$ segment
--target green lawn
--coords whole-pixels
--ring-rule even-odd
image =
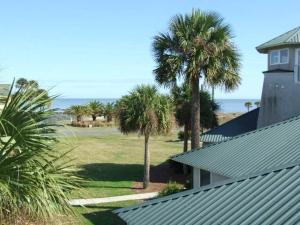
[[[128,135],[124,135],[117,133],[108,134],[97,137],[70,137],[61,139],[57,147],[64,149],[74,148],[72,156],[76,158],[74,162],[79,169],[78,174],[83,177],[86,181],[82,190],[72,193],[72,198],[83,198],[106,197],[130,194],[134,194],[133,182],[142,180],[143,172],[143,138],[133,134]],[[110,211],[114,209],[131,205],[137,202],[120,202],[115,203],[91,206],[84,208],[76,207],[76,210],[84,217],[82,224],[122,224],[120,220],[114,215]],[[153,166],[158,165],[166,161],[169,157],[182,151],[182,143],[174,141],[176,138],[176,134],[169,136],[160,136],[154,137],[150,140],[151,162]]]

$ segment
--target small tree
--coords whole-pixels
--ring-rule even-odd
[[[96,101],[91,101],[88,105],[89,111],[92,115],[92,120],[95,121],[96,121],[97,116],[102,115],[104,111],[104,105],[98,101],[94,100]]]
[[[70,107],[71,108],[66,109],[64,113],[67,114],[76,116],[76,118],[77,122],[81,122],[82,121],[82,117],[90,113],[89,112],[89,111],[87,107],[86,106],[78,105],[74,105]]]
[[[147,188],[150,182],[150,155],[148,147],[149,137],[152,135],[160,134],[164,134],[168,132],[171,127],[171,123],[172,107],[169,98],[165,96],[159,94],[157,90],[154,86],[146,86],[142,85],[133,90],[130,94],[122,97],[117,103],[117,118],[119,122],[119,127],[122,133],[137,132],[141,135],[143,135],[145,140],[144,145],[144,173],[143,188]]]
[[[255,104],[257,108],[260,107],[260,101],[257,101],[253,104]]]
[[[253,102],[247,101],[249,102],[245,102],[245,106],[247,109],[249,113],[251,107],[253,106],[252,103]]]
[[[104,111],[104,115],[106,118],[107,122],[111,122],[114,115],[115,110],[115,106],[114,103],[107,103],[105,106]]]
[[[17,89],[22,88],[24,88],[28,86],[29,84],[28,80],[24,78],[20,78],[16,81],[15,86]]]
[[[174,103],[176,108],[175,113],[175,117],[177,122],[179,126],[184,126],[183,138],[184,142],[183,150],[185,153],[188,149],[188,140],[190,136],[189,134],[191,131],[191,104],[192,94],[191,89],[188,84],[184,84],[180,87],[174,87],[172,91],[172,95]],[[200,123],[201,130],[206,129],[212,128],[218,125],[217,117],[215,112],[219,107],[211,98],[208,92],[204,91],[199,92],[200,98],[201,108],[200,112],[201,116]],[[184,165],[183,169],[185,174],[187,173],[187,169]]]

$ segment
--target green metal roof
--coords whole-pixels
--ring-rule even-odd
[[[3,96],[7,97],[10,89],[10,84],[0,84],[0,96],[5,97]]]
[[[300,115],[291,119],[269,126],[231,138],[222,142],[210,145],[201,149],[192,151],[174,156],[172,159],[178,162],[209,171],[228,177],[233,178],[272,168],[275,166],[283,165],[300,159]]]
[[[267,53],[268,50],[272,48],[284,46],[295,45],[300,45],[300,27],[298,27],[285,33],[263,44],[258,46],[256,49],[261,53]]]
[[[162,198],[151,200],[136,206],[115,210],[114,212],[120,217],[129,225],[165,225],[169,224],[184,225],[200,225],[222,224],[222,225],[259,224],[269,225],[274,224],[300,224],[300,167],[298,164],[293,166],[267,172],[252,176],[208,186],[198,189],[194,189],[172,195]]]
[[[201,141],[207,143],[213,143],[223,141],[229,138],[257,129],[257,123],[259,112],[259,108],[253,110],[231,120],[201,135]]]

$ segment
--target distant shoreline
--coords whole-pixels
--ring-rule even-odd
[[[220,110],[217,112],[222,113],[243,113],[247,112],[247,110],[245,106],[244,107],[245,102],[250,101],[254,103],[255,102],[260,100],[258,99],[216,99],[216,101],[220,106]],[[62,111],[67,108],[73,105],[82,105],[87,104],[91,101],[93,100],[97,100],[105,104],[106,103],[111,102],[115,102],[119,99],[117,98],[56,98],[54,102],[52,107],[58,109]],[[250,109],[255,109],[255,106]]]

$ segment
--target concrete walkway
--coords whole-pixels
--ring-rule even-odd
[[[129,195],[117,196],[113,197],[101,198],[83,199],[74,199],[69,201],[72,206],[78,206],[91,205],[105,203],[115,202],[133,200],[139,200],[150,199],[158,196],[158,192],[151,192],[149,193],[135,194]]]

